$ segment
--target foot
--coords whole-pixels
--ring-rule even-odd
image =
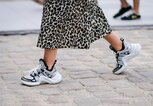
[[[25,85],[32,86],[34,86],[46,83],[50,84],[54,84],[58,83],[62,81],[62,77],[60,73],[56,70],[54,65],[56,64],[56,60],[51,70],[48,70],[48,68],[46,64],[43,59],[40,59],[39,62],[38,66],[34,69],[33,68],[29,74],[24,76],[21,78],[21,82]]]
[[[114,15],[113,18],[117,18],[121,16],[125,13],[129,11],[130,10],[132,10],[132,8],[129,4],[129,6],[125,8],[123,6],[119,11],[119,12]]]
[[[116,62],[116,66],[113,70],[113,73],[117,75],[122,73],[125,69],[127,66],[127,62],[131,59],[138,55],[140,51],[141,47],[141,45],[139,44],[129,44],[123,41],[125,40],[121,39],[123,43],[124,47],[124,49],[120,51],[116,52],[114,48],[113,49],[111,45],[110,48],[110,49],[114,51],[116,56],[116,60],[117,64]]]
[[[46,0],[32,0],[35,2],[42,5],[44,4]]]
[[[120,19],[122,20],[137,20],[141,18],[141,16],[137,14],[133,13],[128,16],[125,16]]]

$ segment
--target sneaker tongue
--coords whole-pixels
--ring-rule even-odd
[[[39,61],[39,65],[41,68],[42,69],[48,69],[48,68],[43,59],[40,59]]]

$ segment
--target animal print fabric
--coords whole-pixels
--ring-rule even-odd
[[[37,47],[44,48],[70,48],[85,49],[89,49],[91,43],[101,38],[112,32],[111,28],[106,19],[101,8],[99,8],[95,1],[89,0],[47,0],[45,4],[44,4],[42,21],[41,26],[41,30],[38,38]]]

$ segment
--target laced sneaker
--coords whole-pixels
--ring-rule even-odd
[[[127,65],[127,62],[131,59],[138,55],[141,48],[141,45],[139,44],[129,44],[125,42],[124,43],[124,39],[121,39],[123,43],[124,49],[120,51],[116,52],[114,48],[111,46],[110,47],[111,50],[113,50],[116,56],[116,63],[117,61],[116,66],[113,70],[113,73],[119,75],[117,74],[121,74],[125,69]]]
[[[35,68],[31,70],[29,74],[24,76],[21,78],[21,82],[25,85],[32,86],[34,86],[46,83],[50,84],[54,84],[58,83],[62,81],[62,77],[60,73],[55,69],[56,59],[51,70],[48,70],[48,68],[46,64],[43,59],[40,59],[39,62],[38,66]]]
[[[132,10],[132,8],[129,4],[129,6],[125,8],[123,7],[117,12],[119,13],[116,13],[113,17],[113,18],[117,18],[121,16],[125,13],[129,11],[130,10]]]
[[[137,20],[141,18],[141,15],[140,15],[133,13],[128,16],[125,16],[120,19],[122,20]]]

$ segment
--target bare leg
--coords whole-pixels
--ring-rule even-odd
[[[54,64],[56,58],[57,50],[59,49],[44,49],[44,60],[46,63],[48,67],[48,71],[49,70],[51,69],[53,64]]]
[[[120,0],[121,6],[122,7],[126,8],[126,6],[127,8],[129,4],[128,3],[126,0]]]
[[[122,48],[122,42],[118,36],[113,32],[110,33],[110,34],[104,37],[104,39],[106,39],[112,46],[116,51],[120,51]]]
[[[140,0],[133,0],[134,8],[134,13],[139,14],[139,8]]]

